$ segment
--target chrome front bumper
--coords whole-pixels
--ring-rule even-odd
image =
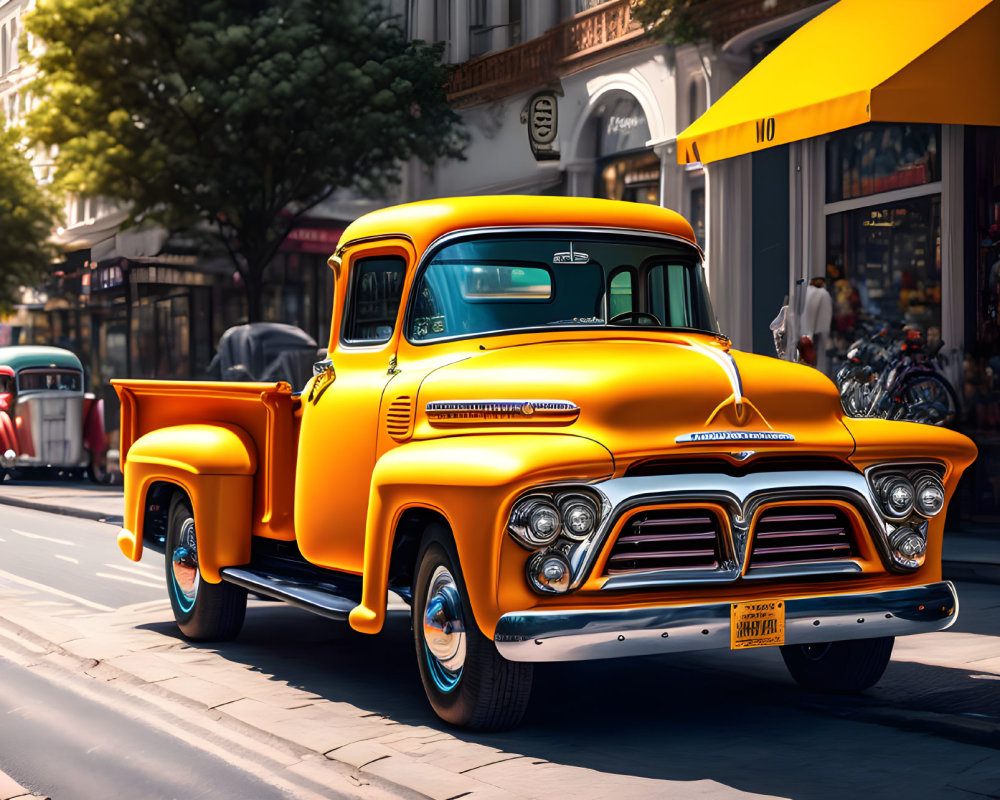
[[[531,611],[505,614],[497,624],[494,640],[501,655],[511,661],[535,662],[588,660],[730,647],[730,602],[709,604],[618,609]],[[913,634],[942,630],[952,625],[958,617],[958,599],[953,584],[945,582],[874,593],[832,595],[785,600],[785,644],[799,644]]]

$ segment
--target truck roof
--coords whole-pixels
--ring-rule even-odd
[[[648,204],[580,197],[496,195],[488,196],[441,198],[388,207],[362,216],[348,226],[340,240],[337,253],[357,240],[396,234],[405,236],[412,240],[419,254],[431,243],[446,233],[459,230],[494,227],[587,227],[632,229],[670,234],[696,243],[692,227],[681,215],[662,207]]]

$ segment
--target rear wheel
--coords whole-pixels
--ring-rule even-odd
[[[811,691],[836,694],[848,694],[860,692],[874,685],[881,677],[889,662],[894,642],[894,637],[877,638],[799,645],[786,645],[781,647],[781,654],[792,677],[804,688]]]
[[[164,559],[168,594],[177,624],[185,637],[194,640],[225,640],[235,638],[241,629],[245,615],[247,596],[246,589],[224,582],[214,584],[204,581],[200,574],[194,516],[190,502],[185,495],[177,493],[171,501]]]
[[[472,614],[464,581],[454,548],[444,528],[435,525],[428,532],[421,546],[413,595],[413,627],[419,672],[428,698],[436,714],[447,723],[475,730],[500,730],[515,726],[521,721],[529,702],[533,671],[531,664],[508,661],[499,654],[493,642],[481,633]]]

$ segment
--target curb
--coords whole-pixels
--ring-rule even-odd
[[[124,524],[123,515],[110,515],[104,512],[71,506],[55,505],[50,503],[27,500],[0,494],[0,504],[35,510],[103,522],[120,527]]]

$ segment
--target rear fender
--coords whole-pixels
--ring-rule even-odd
[[[384,623],[392,539],[401,515],[408,509],[421,506],[441,513],[451,528],[474,615],[484,634],[491,637],[497,616],[497,572],[503,538],[501,517],[512,498],[525,489],[540,483],[559,481],[591,481],[611,476],[615,467],[609,450],[593,440],[564,434],[463,436],[412,442],[390,451],[380,458],[373,473],[366,526],[362,602],[350,613],[350,625],[360,632],[377,633]]]
[[[84,398],[84,419],[83,438],[86,448],[90,451],[92,458],[102,459],[107,449],[104,421],[104,401],[91,394],[86,394]]]
[[[221,581],[219,570],[223,567],[247,563],[250,559],[253,499],[253,477],[257,467],[256,451],[250,436],[236,425],[186,425],[159,429],[142,436],[132,444],[123,466],[126,486],[124,525],[118,537],[118,545],[127,558],[137,561],[141,558],[146,499],[152,486],[159,482],[174,484],[190,498],[195,516],[200,570],[203,578],[212,584]]]

